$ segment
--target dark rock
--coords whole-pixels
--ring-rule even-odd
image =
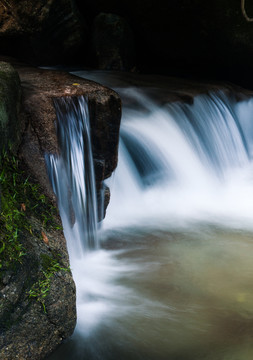
[[[58,257],[60,257],[61,268],[68,268],[69,264],[65,240],[61,232],[55,230],[47,231],[47,236],[49,240],[49,247],[44,243],[40,236],[35,236],[41,232],[42,224],[36,218],[30,219],[34,235],[26,236],[22,239],[27,252],[22,264],[11,275],[8,271],[5,281],[0,289],[0,355],[1,359],[9,360],[18,359],[43,359],[59,345],[63,339],[69,337],[72,333],[74,329],[76,321],[75,296],[75,287],[70,271],[60,270],[52,276],[49,293],[44,300],[46,312],[44,311],[41,303],[35,299],[29,299],[28,293],[32,286],[40,277],[44,270],[43,263],[43,256],[52,259],[56,253]]]
[[[20,57],[29,61],[36,61],[40,63],[51,63],[49,64],[65,61],[78,55],[86,40],[86,23],[76,8],[74,0],[54,0],[32,1],[26,0],[21,2],[17,0],[9,0],[0,2],[0,45],[2,54],[15,55]]]
[[[114,70],[129,70],[133,68],[134,64],[134,39],[132,29],[124,18],[114,14],[101,13],[94,19],[93,40],[93,46],[98,66],[99,69]]]
[[[44,227],[42,220],[35,215],[31,217],[26,211],[25,221],[29,218],[30,233],[22,227],[18,230],[19,234],[19,240],[22,244],[25,252],[22,263],[18,263],[10,269],[4,265],[4,258],[1,257],[0,295],[0,358],[5,360],[20,359],[42,359],[59,345],[63,339],[71,335],[75,327],[76,319],[75,296],[75,286],[70,271],[60,270],[52,274],[48,295],[44,300],[46,311],[44,311],[41,303],[35,300],[30,300],[28,294],[34,283],[38,282],[45,270],[43,263],[43,256],[58,262],[62,268],[68,269],[69,265],[65,239],[61,230],[48,230],[46,235],[50,245],[45,244],[41,237],[41,231]],[[9,63],[0,62],[0,133],[1,155],[3,148],[8,149],[10,144],[12,152],[17,153],[20,146],[22,135],[26,125],[21,110],[21,89],[19,75]],[[37,137],[30,131],[30,142],[29,146],[30,156],[34,153],[38,155]],[[60,220],[56,215],[54,220],[58,227],[62,227]],[[5,232],[1,228],[1,245]],[[30,176],[29,171],[24,178]],[[34,146],[31,138],[35,142]]]
[[[23,262],[13,271],[7,271],[0,282],[0,358],[5,360],[20,359],[43,359],[59,345],[63,339],[71,335],[74,329],[76,321],[75,296],[75,286],[70,272],[61,269],[52,275],[48,296],[44,299],[45,313],[41,302],[28,300],[28,293],[33,284],[37,282],[43,272],[44,258],[59,258],[60,266],[66,269],[69,265],[66,243],[61,230],[47,230],[45,242],[41,237],[42,222],[35,216],[30,218],[33,233],[23,234],[22,239],[26,253]],[[70,96],[75,97],[83,95],[88,98],[95,167],[97,176],[97,191],[102,205],[109,203],[109,190],[103,191],[103,180],[110,175],[117,165],[117,156],[121,110],[121,102],[119,96],[113,91],[93,82],[87,81],[65,73],[26,67],[13,61],[13,64],[21,79],[21,86],[23,90],[21,108],[19,115],[21,129],[25,129],[22,138],[18,151],[18,155],[24,171],[34,182],[39,184],[44,193],[55,203],[55,198],[47,174],[44,157],[45,153],[58,153],[58,148],[55,124],[57,120],[53,101],[54,97]],[[19,79],[16,72],[7,64],[3,64],[2,68],[6,67],[7,72],[14,73],[13,77],[19,85]],[[13,100],[12,104],[15,116],[17,104]],[[11,128],[16,130],[14,120]],[[55,219],[60,226],[60,219]],[[15,97],[17,103],[20,95]]]
[[[242,85],[244,80],[253,81],[253,69],[252,65],[253,47],[253,30],[252,23],[246,21],[242,13],[239,0],[152,0],[144,2],[140,0],[124,0],[120,1],[114,0],[93,0],[93,13],[103,12],[108,13],[112,12],[125,17],[133,30],[136,48],[137,68],[144,72],[163,73],[174,75],[186,75],[212,77],[240,81]],[[247,14],[253,17],[253,2],[246,1]]]
[[[48,178],[44,158],[44,153],[55,153],[59,152],[55,127],[57,119],[53,102],[53,98],[57,97],[68,96],[74,97],[83,95],[87,97],[90,115],[91,134],[94,160],[96,173],[97,189],[101,189],[102,185],[102,181],[110,176],[117,165],[118,153],[119,131],[121,115],[121,101],[118,95],[112,90],[94,82],[75,77],[67,73],[26,67],[15,65],[20,76],[23,93],[22,119],[26,124],[26,130],[20,151],[20,155],[26,164],[30,172],[38,181],[42,186],[45,193],[52,198],[54,197],[52,191]]]
[[[21,95],[21,91],[20,80],[18,74],[10,64],[4,62],[0,62],[0,151],[10,145],[12,148],[13,152],[16,152],[21,140],[21,136],[22,128],[18,116],[20,108]]]
[[[53,102],[53,98],[68,96],[74,97],[83,95],[88,98],[92,142],[98,203],[98,210],[99,214],[105,214],[104,207],[108,205],[109,201],[109,196],[107,192],[106,201],[100,196],[103,189],[103,180],[110,177],[117,165],[118,153],[119,130],[121,115],[121,101],[118,95],[110,89],[91,81],[85,80],[63,72],[45,70],[21,66],[20,64],[14,64],[20,76],[23,90],[23,98],[21,118],[26,127],[26,131],[24,132],[22,145],[19,154],[27,167],[27,171],[39,182],[43,189],[44,193],[48,196],[55,202],[55,198],[48,177],[44,157],[44,153],[55,153],[59,152],[55,126],[57,119]]]

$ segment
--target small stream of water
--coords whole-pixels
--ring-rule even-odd
[[[81,98],[76,105],[57,104],[59,123],[64,122],[64,127],[58,129],[64,151],[61,158],[48,157],[48,164],[51,168],[51,180],[58,197],[70,254],[71,267],[77,287],[77,301],[78,321],[74,335],[51,356],[49,360],[145,360],[253,360],[253,162],[253,99],[238,102],[221,92],[195,96],[194,104],[174,103],[159,105],[142,89],[127,87],[116,88],[124,102],[118,167],[108,183],[111,190],[111,198],[106,217],[100,230],[96,230],[96,208],[90,145],[86,133],[88,115],[85,99]],[[90,73],[77,73],[88,78]]]

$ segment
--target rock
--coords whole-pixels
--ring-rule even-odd
[[[20,107],[21,95],[21,91],[20,80],[18,74],[11,65],[5,62],[0,62],[0,151],[7,148],[10,145],[12,148],[13,152],[16,152],[21,140],[21,136],[22,128],[18,118]]]
[[[75,294],[75,287],[71,274],[67,269],[69,265],[66,243],[61,230],[51,229],[45,230],[41,220],[34,214],[27,215],[28,211],[26,204],[22,201],[20,205],[22,210],[29,219],[30,231],[21,230],[21,238],[26,254],[22,262],[13,270],[5,269],[5,274],[0,281],[0,358],[5,360],[20,359],[43,359],[57,347],[64,339],[72,334],[76,321]],[[12,61],[17,73],[7,64],[1,65],[12,71],[18,79],[17,72],[21,80],[22,96],[21,108],[19,114],[20,128],[25,129],[22,135],[22,140],[17,153],[24,172],[33,181],[39,184],[42,190],[55,205],[55,198],[47,174],[44,157],[45,153],[55,153],[59,151],[57,141],[55,124],[57,120],[53,101],[54,97],[70,96],[74,97],[83,95],[87,97],[89,106],[92,137],[98,196],[101,196],[101,191],[103,187],[103,180],[110,175],[117,165],[117,156],[121,110],[121,102],[119,96],[113,91],[93,82],[78,78],[67,73],[31,68]],[[35,290],[38,285],[38,280],[43,281],[43,274],[48,268],[51,272],[50,281],[50,287],[43,301],[39,301],[40,297]],[[109,191],[105,188],[104,193],[105,201],[100,202],[105,204],[109,202]],[[37,294],[33,300],[28,295],[30,291]],[[54,216],[56,223],[60,226],[59,216]],[[58,265],[55,271],[51,271],[56,260]],[[16,109],[15,102],[12,109]]]
[[[21,2],[17,0],[9,0],[0,2],[0,45],[2,54],[13,55],[18,56],[29,61],[36,61],[40,63],[56,63],[64,61],[65,64],[68,59],[78,56],[78,52],[85,46],[86,36],[86,27],[84,19],[76,8],[74,1],[70,0],[55,0],[33,1],[25,0]]]
[[[93,46],[98,66],[99,69],[108,70],[131,70],[134,66],[134,39],[132,30],[127,22],[123,17],[113,14],[100,13],[94,20],[93,39]]]
[[[52,263],[56,261],[62,269],[68,269],[69,265],[66,243],[61,230],[47,230],[47,237],[49,241],[47,245],[41,238],[41,230],[44,226],[41,219],[37,218],[33,210],[34,216],[27,215],[29,211],[24,203],[20,203],[24,214],[25,222],[19,230],[19,238],[25,252],[22,263],[16,263],[11,259],[11,269],[6,265],[4,252],[1,251],[0,264],[1,269],[0,284],[0,358],[5,360],[22,359],[42,359],[60,344],[62,339],[71,335],[75,327],[76,319],[75,296],[75,286],[70,271],[62,270],[52,273],[48,295],[44,300],[46,313],[43,309],[42,304],[34,299],[29,299],[28,293],[39,280],[43,280],[43,272],[48,271],[48,267],[45,266],[43,259],[48,258]],[[17,153],[20,145],[25,124],[21,116],[21,86],[18,73],[11,65],[5,62],[0,62],[0,138],[1,156],[3,149],[7,150],[11,146],[12,153]],[[5,231],[1,214],[0,244],[5,243]],[[6,189],[1,185],[1,206]],[[55,222],[60,229],[61,223],[59,219],[55,214]],[[29,224],[30,232],[25,229],[25,224]],[[24,179],[31,175],[27,172]]]
[[[187,75],[201,75],[207,78],[212,77],[239,81],[242,85],[244,80],[249,84],[253,79],[252,63],[253,49],[253,30],[252,23],[246,21],[242,13],[239,0],[182,0],[172,1],[162,0],[145,2],[138,0],[119,1],[113,0],[93,0],[93,13],[114,13],[125,17],[133,30],[136,48],[136,59],[137,67],[141,72],[156,73],[165,73],[178,76]],[[253,16],[253,2],[245,1],[248,16]]]
[[[121,101],[118,95],[114,91],[94,82],[82,79],[67,73],[26,67],[16,66],[18,72],[21,79],[21,83],[23,90],[22,118],[27,127],[24,135],[24,139],[20,151],[20,155],[26,164],[30,172],[38,181],[42,186],[45,193],[51,198],[53,198],[52,189],[48,179],[44,158],[45,153],[58,153],[57,137],[55,129],[56,115],[52,99],[56,97],[69,96],[75,97],[83,95],[88,98],[88,102],[90,117],[91,135],[98,193],[102,187],[103,180],[109,177],[117,166],[119,134],[119,130],[121,115]]]
[[[63,340],[71,335],[75,327],[76,320],[75,297],[75,286],[70,271],[66,271],[69,265],[65,240],[61,231],[51,230],[46,232],[50,242],[50,246],[47,246],[39,236],[42,225],[38,219],[34,218],[30,220],[33,235],[23,232],[23,244],[26,250],[26,254],[23,261],[10,275],[8,271],[8,278],[2,285],[0,280],[0,355],[1,359],[9,360],[18,359],[43,359],[55,349]],[[48,294],[44,299],[45,311],[40,301],[35,298],[29,298],[29,292],[39,279],[43,280],[43,271],[47,271],[44,262],[44,258],[48,261],[59,261],[60,265],[64,270],[59,270],[53,274],[50,280],[50,288]]]

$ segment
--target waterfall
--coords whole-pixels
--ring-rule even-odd
[[[97,211],[96,194],[94,173],[92,151],[90,135],[89,116],[87,101],[84,97],[73,98],[67,97],[54,99],[54,101],[57,117],[57,122],[56,127],[60,153],[56,155],[51,154],[46,156],[46,161],[50,180],[54,191],[56,195],[66,237],[68,240],[68,246],[70,253],[74,252],[77,256],[88,250],[94,249],[98,249],[97,222]]]
[[[109,184],[111,191],[111,201],[104,224],[105,229],[124,226],[157,226],[161,223],[169,225],[177,223],[181,225],[190,221],[224,222],[237,223],[239,219],[247,221],[250,225],[253,209],[249,197],[253,197],[252,177],[253,133],[253,100],[238,102],[231,96],[226,95],[223,91],[195,96],[193,105],[178,102],[159,105],[147,96],[144,91],[135,88],[117,89],[130,106],[124,108],[119,149],[119,164],[114,177]]]
[[[253,98],[238,102],[232,95],[222,91],[195,96],[193,104],[179,102],[169,103],[158,101],[148,96],[145,89],[128,88],[116,88],[123,100],[123,114],[120,136],[118,168],[107,183],[111,191],[111,198],[99,237],[101,241],[98,249],[96,198],[89,131],[87,103],[84,98],[56,100],[57,128],[60,150],[59,155],[48,155],[46,159],[52,184],[57,197],[69,250],[71,266],[77,289],[77,325],[74,335],[49,360],[109,360],[113,359],[132,360],[144,360],[182,359],[197,360],[236,359],[250,360],[253,354],[251,321],[253,316],[252,276],[253,190]]]

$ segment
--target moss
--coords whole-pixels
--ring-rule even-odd
[[[45,313],[46,311],[45,299],[49,293],[52,279],[55,274],[62,271],[70,271],[69,267],[67,268],[62,266],[59,261],[59,254],[56,259],[52,254],[52,256],[45,254],[41,254],[41,261],[42,269],[39,280],[34,283],[28,293],[29,299],[34,299],[39,302],[42,306]]]
[[[41,226],[41,230],[56,229],[61,229],[55,219],[57,213],[57,209],[51,205],[45,196],[41,193],[38,185],[30,181],[20,167],[18,159],[5,152],[0,159],[0,176],[1,198],[0,221],[0,270],[15,270],[18,264],[22,264],[23,258],[26,254],[26,250],[24,242],[27,233],[34,236],[38,235],[38,230],[33,235],[34,227],[32,219],[35,216],[40,222]],[[1,271],[0,278],[4,275]]]

